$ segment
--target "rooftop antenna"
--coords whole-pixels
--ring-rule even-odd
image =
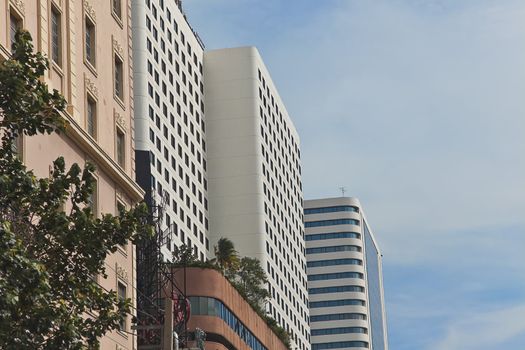
[[[345,197],[345,193],[347,192],[346,187],[342,187],[344,186],[340,187],[339,188],[342,194],[342,197]]]

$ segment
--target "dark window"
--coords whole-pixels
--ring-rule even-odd
[[[122,19],[122,7],[121,0],[112,0],[112,11],[115,16],[119,19]]]
[[[87,130],[88,134],[94,138],[98,137],[97,136],[97,119],[96,104],[94,100],[90,97],[88,95],[87,102],[87,117],[86,115]]]
[[[115,95],[121,100],[123,100],[124,95],[123,82],[123,63],[121,59],[116,55],[115,54],[114,61],[114,85]]]
[[[21,29],[22,25],[22,22],[15,14],[11,13],[10,16],[10,39],[12,47],[15,41],[15,38],[17,30]],[[13,46],[11,49],[13,50]]]
[[[126,166],[125,165],[125,134],[118,128],[117,127],[116,136],[116,153],[117,163],[122,167]]]
[[[123,301],[124,300],[126,300],[127,296],[127,288],[125,284],[119,281],[117,287],[118,291],[117,289],[118,298]],[[126,328],[126,317],[124,317],[119,325],[120,330],[125,330]]]
[[[96,66],[96,46],[95,29],[95,25],[91,19],[85,16],[85,57],[88,62],[94,67]]]
[[[61,42],[62,36],[61,20],[61,16],[58,10],[53,6],[51,8],[51,57],[54,62],[59,66],[63,65],[62,64],[61,56],[62,56]]]

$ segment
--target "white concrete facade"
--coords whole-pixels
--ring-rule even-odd
[[[180,1],[146,0],[132,0],[134,77],[135,87],[134,91],[137,161],[137,173],[151,178],[142,180],[141,184],[147,191],[151,189],[152,199],[158,203],[164,194],[165,198],[164,229],[172,228],[170,237],[163,248],[166,257],[171,257],[170,253],[175,245],[185,244],[191,246],[200,259],[205,260],[209,254],[208,227],[206,152],[206,143],[204,110],[203,63],[203,46],[198,37],[188,23],[180,7]]]
[[[205,93],[209,170],[210,238],[212,246],[222,236],[232,240],[240,255],[258,258],[268,273],[271,298],[266,311],[282,326],[292,334],[292,349],[310,350],[306,282],[306,260],[304,254],[302,211],[302,194],[299,138],[285,107],[256,48],[252,47],[207,51],[204,56]]]
[[[382,276],[382,257],[358,199],[345,197],[305,201],[305,230],[310,316],[311,338],[312,350],[343,348],[388,350]]]

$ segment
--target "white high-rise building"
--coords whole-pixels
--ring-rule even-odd
[[[240,255],[258,258],[267,272],[271,297],[266,310],[277,322],[292,334],[292,349],[310,350],[307,299],[306,262],[304,253],[302,193],[299,137],[273,82],[256,48],[252,47],[207,51],[204,56],[206,116],[207,122],[208,162],[210,217],[210,239],[213,245],[220,237],[226,237],[233,241]]]
[[[166,257],[171,257],[170,253],[174,245],[186,244],[194,248],[197,255],[203,260],[208,256],[210,245],[207,237],[208,225],[208,217],[206,159],[206,132],[204,114],[203,58],[203,44],[188,23],[182,11],[180,1],[170,0],[132,0],[133,62],[135,127],[136,163],[137,180],[156,204],[161,203],[164,196],[164,230],[170,230],[163,251]]]
[[[309,300],[311,336],[312,350],[359,348],[360,349],[388,350],[387,334],[382,277],[382,256],[359,201],[355,198],[342,197],[328,199],[306,200],[304,211]]]

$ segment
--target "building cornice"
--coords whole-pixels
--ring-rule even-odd
[[[63,113],[69,124],[66,130],[65,134],[75,142],[83,151],[87,153],[87,158],[95,162],[99,170],[103,172],[116,182],[117,188],[121,188],[124,193],[128,195],[133,202],[141,201],[144,197],[145,192],[104,150],[100,147],[74,119],[74,118],[67,113]]]

